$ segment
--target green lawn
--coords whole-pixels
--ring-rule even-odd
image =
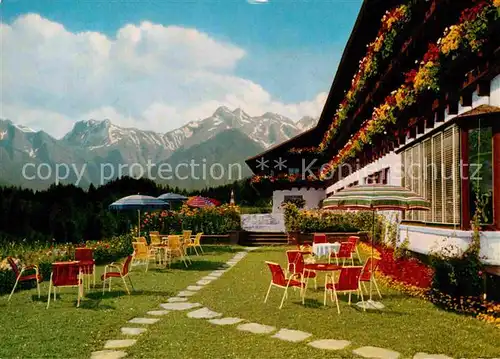
[[[302,306],[297,293],[291,292],[282,310],[278,309],[282,292],[277,290],[271,294],[267,304],[263,303],[270,277],[264,259],[285,263],[285,247],[259,249],[250,253],[228,272],[195,295],[191,299],[227,316],[235,316],[250,321],[282,328],[302,330],[313,334],[310,340],[325,339],[347,339],[353,344],[344,351],[331,353],[309,347],[303,343],[291,343],[265,336],[239,332],[232,326],[215,326],[205,320],[188,318],[185,312],[171,312],[138,338],[138,343],[126,350],[131,358],[264,358],[319,358],[332,357],[353,358],[352,350],[360,346],[371,345],[399,351],[404,358],[412,358],[417,352],[440,353],[456,358],[494,357],[500,355],[500,331],[492,326],[473,319],[445,312],[420,299],[412,298],[382,287],[386,309],[381,312],[364,312],[348,305],[342,297],[340,316],[331,302],[326,308],[321,304],[323,291],[308,290],[306,306]],[[17,292],[10,304],[6,304],[6,297],[0,298],[0,358],[89,358],[91,352],[102,349],[104,340],[126,338],[118,331],[127,321],[136,316],[144,316],[148,310],[159,309],[158,305],[218,267],[234,255],[238,248],[212,247],[212,253],[203,257],[198,257],[191,269],[151,270],[146,275],[140,266],[132,274],[137,292],[130,296],[118,291],[102,297],[99,291],[89,294],[79,310],[74,307],[76,292],[70,289],[63,290],[62,298],[51,305],[49,310],[45,310],[45,302],[34,301],[35,290]],[[47,284],[41,290],[46,293]]]
[[[301,330],[314,334],[310,339],[339,339],[352,341],[352,346],[341,352],[335,353],[338,357],[353,358],[353,348],[367,345],[378,346],[398,351],[405,357],[411,357],[418,352],[441,353],[457,358],[493,357],[500,355],[500,331],[492,326],[474,319],[442,311],[424,301],[382,288],[386,309],[381,312],[366,312],[347,305],[345,298],[341,297],[341,315],[337,314],[334,304],[330,302],[326,308],[322,306],[323,291],[308,290],[306,306],[302,306],[298,294],[292,291],[283,308],[278,310],[282,292],[278,290],[272,292],[267,303],[262,303],[271,277],[263,261],[269,260],[286,264],[285,248],[261,249],[252,252],[227,273],[194,296],[191,301],[198,301],[212,310],[231,316],[239,317],[250,321],[282,328]],[[183,358],[325,358],[326,353],[303,344],[289,344],[273,338],[238,332],[234,327],[216,327],[202,320],[188,319],[184,313],[173,313],[171,321],[162,321],[156,330],[128,351],[138,358],[174,357]],[[180,331],[193,341],[178,341]],[[324,280],[321,273],[319,283]]]
[[[170,297],[215,269],[234,255],[235,249],[228,247],[215,247],[204,247],[207,254],[201,259],[194,258],[192,266],[186,271],[183,264],[175,263],[172,269],[156,269],[152,265],[146,274],[143,266],[134,267],[130,275],[136,290],[129,297],[122,289],[119,280],[113,280],[112,291],[103,295],[100,287],[87,294],[81,303],[80,308],[76,308],[76,288],[62,288],[61,295],[55,302],[51,301],[50,308],[46,309],[48,282],[43,282],[41,288],[42,296],[39,302],[35,289],[31,290],[17,291],[10,302],[7,302],[8,295],[0,297],[0,358],[89,358],[92,351],[101,350],[105,341],[119,336],[121,327],[129,320],[137,316],[144,316],[147,311],[160,309],[158,305]],[[102,283],[98,277],[98,286]],[[100,266],[98,273],[102,271]]]

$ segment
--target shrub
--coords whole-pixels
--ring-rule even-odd
[[[241,223],[239,207],[231,205],[223,205],[218,207],[209,207],[197,209],[183,206],[180,211],[165,211],[161,212],[145,213],[141,221],[141,232],[146,234],[152,231],[158,231],[163,234],[175,234],[179,233],[184,229],[211,235],[222,234],[226,234],[231,231],[241,229]]]
[[[294,205],[298,208],[301,209],[305,207],[306,201],[301,197],[296,197],[298,198],[293,198],[284,200],[281,204],[283,206],[289,203]]]
[[[325,232],[333,233],[338,232],[367,232],[371,234],[373,230],[373,224],[375,220],[375,241],[380,242],[383,233],[384,223],[384,216],[376,215],[374,216],[373,212],[367,211],[333,211],[317,209],[311,210],[299,210],[296,205],[292,203],[286,203],[283,205],[285,221],[285,225],[287,232],[300,232],[304,233]]]

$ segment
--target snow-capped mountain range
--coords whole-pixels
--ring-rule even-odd
[[[227,131],[239,131],[243,135],[238,139],[248,144],[240,147],[242,163],[247,156],[255,155],[256,150],[264,149],[284,141],[314,126],[317,120],[307,116],[296,122],[278,114],[268,113],[255,117],[250,116],[241,109],[230,110],[226,107],[220,107],[210,117],[197,121],[192,121],[177,129],[163,133],[120,127],[110,120],[98,121],[92,119],[75,123],[74,128],[61,139],[56,139],[42,131],[34,131],[23,125],[0,119],[0,182],[15,184],[26,184],[21,176],[23,165],[27,163],[70,164],[88,164],[86,183],[96,183],[94,171],[98,171],[99,164],[106,163],[129,165],[136,163],[142,164],[166,162],[175,152],[185,153],[192,147],[202,152],[204,147],[214,149],[214,143],[208,144],[222,138],[227,141],[228,136],[218,136]],[[246,147],[250,153],[244,153]],[[215,146],[225,146],[221,143]]]
[[[166,151],[174,151],[181,147],[189,147],[203,142],[228,129],[237,129],[264,148],[280,143],[312,127],[316,122],[312,117],[303,117],[299,122],[294,122],[288,118],[274,113],[266,113],[262,116],[252,117],[239,108],[231,112],[227,107],[220,107],[209,117],[199,121],[192,121],[178,129],[165,133],[160,133],[149,131],[144,131],[133,128],[125,128],[115,125],[109,120],[100,121],[90,120],[77,122],[70,133],[63,137],[63,141],[73,146],[79,146],[87,148],[91,151],[126,143],[139,147],[146,146],[158,147]]]

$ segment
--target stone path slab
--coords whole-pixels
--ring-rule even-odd
[[[127,335],[139,335],[145,332],[146,330],[146,328],[138,328],[126,327],[122,327],[121,329],[121,333]]]
[[[204,277],[200,280],[205,280],[212,281],[218,279],[218,277],[211,276],[208,276]]]
[[[210,273],[209,277],[214,277],[212,278],[216,279],[220,278],[223,274],[224,273]]]
[[[205,307],[188,313],[187,315],[189,318],[202,319],[210,319],[222,316],[222,315],[223,314],[212,311],[209,309]]]
[[[101,350],[103,351],[96,351],[91,353],[91,359],[119,359],[123,358],[127,356],[127,353],[123,351],[105,350]]]
[[[146,314],[153,316],[163,316],[169,313],[169,311],[165,310],[154,310],[152,311],[148,311]]]
[[[134,318],[130,320],[129,319],[128,323],[139,324],[149,325],[154,324],[160,320],[156,318]]]
[[[182,291],[177,294],[177,297],[188,297],[192,296],[197,293],[196,292],[185,290],[186,291]]]
[[[226,270],[220,269],[216,270],[215,270],[210,274],[222,274],[226,273]]]
[[[327,350],[341,350],[345,348],[351,344],[348,340],[344,340],[322,339],[324,340],[319,340],[313,341],[307,344],[315,348]]]
[[[195,286],[191,285],[187,287],[187,290],[190,291],[198,291],[202,289],[204,287],[202,286]]]
[[[263,325],[256,323],[248,323],[246,324],[240,324],[237,328],[237,330],[250,332],[256,334],[268,334],[275,331],[276,329],[277,328],[271,326]]]
[[[210,282],[211,284],[211,280],[202,280],[204,279],[197,281],[196,284],[199,285],[204,286],[209,284]]]
[[[370,346],[365,346],[352,351],[353,353],[360,356],[365,358],[378,359],[397,359],[401,356],[399,353],[394,351],[382,348]]]
[[[304,340],[312,336],[312,334],[311,333],[307,333],[302,331],[285,329],[281,329],[274,335],[272,337],[286,341],[295,342],[299,342]]]
[[[225,317],[227,318],[216,319],[212,319],[208,321],[211,323],[217,325],[232,325],[237,324],[243,321],[243,319],[230,317]]]
[[[179,311],[191,309],[196,308],[201,306],[201,304],[199,303],[182,302],[180,303],[166,303],[160,304],[161,307],[167,310],[174,310]]]
[[[114,349],[130,347],[136,343],[136,340],[134,339],[125,339],[121,340],[110,340],[106,341],[104,348],[107,349]]]
[[[167,302],[172,303],[183,302],[187,302],[188,300],[188,298],[184,297],[172,297],[168,299]]]
[[[450,357],[445,355],[439,354],[431,354],[419,352],[412,358],[415,359],[454,359]]]

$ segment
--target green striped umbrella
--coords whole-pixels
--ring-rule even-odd
[[[331,196],[323,201],[323,209],[348,209],[371,210],[429,210],[431,205],[430,202],[413,192],[403,187],[387,185],[361,185],[345,189]]]
[[[375,211],[394,210],[400,211],[411,210],[430,210],[431,203],[415,193],[403,187],[397,186],[375,184],[373,185],[361,185],[348,188],[337,193],[322,201],[322,208],[336,210],[342,209],[369,210],[373,212],[373,225],[371,257],[373,258],[373,242],[375,234]],[[372,281],[370,281],[370,300],[364,303],[358,303],[358,307],[364,305],[365,308],[376,309],[381,309],[385,306],[379,302],[372,301]],[[373,260],[372,262],[372,271],[373,273]]]

